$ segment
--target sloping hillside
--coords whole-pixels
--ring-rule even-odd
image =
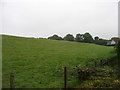
[[[101,60],[99,59],[106,60],[116,55],[113,52],[112,54],[113,48],[114,47],[109,47],[92,44],[75,42],[63,41],[52,40],[44,39],[29,38],[19,37],[14,36],[2,35],[2,50],[3,64],[2,62],[3,70],[3,87],[5,88],[9,87],[9,77],[10,73],[13,73],[15,76],[15,87],[20,88],[46,88],[60,88],[64,86],[63,83],[63,67],[66,66],[67,66],[68,69],[71,70],[77,65],[81,68],[86,67],[84,66],[89,65],[93,66],[93,60]],[[68,85],[74,85],[75,83],[75,79],[73,78],[69,78],[68,83]]]

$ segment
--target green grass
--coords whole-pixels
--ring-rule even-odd
[[[113,51],[113,47],[108,47],[99,45],[84,43],[75,42],[63,41],[52,40],[44,39],[28,38],[18,37],[12,36],[2,35],[2,56],[3,78],[3,88],[8,88],[9,86],[9,77],[10,73],[14,73],[15,77],[15,87],[18,88],[61,88],[64,86],[63,81],[63,67],[66,66],[67,66],[69,70],[72,70],[73,67],[75,67],[75,65],[79,65],[82,68],[86,66],[91,64],[91,66],[94,66],[90,63],[94,61],[92,60],[97,60],[101,59],[106,60],[116,55],[114,53],[110,53]],[[74,77],[73,79],[72,77],[70,81],[69,79],[68,85],[74,85],[75,81]]]

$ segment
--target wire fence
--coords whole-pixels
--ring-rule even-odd
[[[64,80],[63,83],[64,81],[64,89],[66,90],[68,86],[68,82],[66,81],[68,81],[68,77],[71,76],[77,76],[79,81],[86,80],[87,78],[88,77],[92,75],[95,75],[95,72],[98,70],[96,68],[92,69],[94,68],[85,67],[87,68],[80,69],[78,68],[73,70],[69,70],[66,65],[63,70],[65,71],[63,71],[64,73],[63,72],[64,76],[63,74],[64,78],[63,76]],[[112,58],[111,60],[105,61],[104,60],[94,61],[93,62],[94,67],[102,66],[107,65],[111,65],[112,61]],[[11,73],[10,76],[10,81],[9,86],[10,84],[10,89],[13,90],[15,87],[15,77],[13,73]]]

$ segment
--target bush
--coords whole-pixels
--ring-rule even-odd
[[[74,41],[74,36],[71,34],[67,34],[64,38],[64,40],[69,41]]]
[[[120,61],[120,40],[119,40],[116,46],[115,46],[118,58]]]
[[[50,37],[48,37],[48,39],[59,40],[63,40],[61,36],[60,38],[58,35],[54,35]]]

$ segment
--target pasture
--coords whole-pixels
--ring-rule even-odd
[[[93,44],[87,43],[74,42],[66,41],[50,40],[46,39],[30,38],[18,37],[14,36],[2,35],[2,69],[3,79],[2,77],[3,84],[3,88],[8,88],[9,86],[9,77],[10,73],[13,73],[15,76],[15,87],[18,88],[60,88],[64,87],[63,71],[63,67],[65,66],[70,70],[71,70],[77,65],[81,68],[85,67],[87,65],[92,67],[93,66],[92,62],[95,60],[106,60],[116,55],[113,53],[114,47],[110,47]],[[76,81],[76,78],[72,77],[74,78],[68,78],[68,85],[73,87]]]

